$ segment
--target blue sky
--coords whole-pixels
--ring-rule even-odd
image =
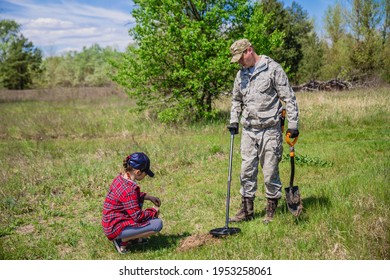
[[[0,0],[0,19],[13,19],[22,25],[22,34],[44,51],[45,56],[57,55],[70,50],[81,51],[83,46],[90,46],[96,43],[103,47],[110,46],[119,50],[123,51],[132,40],[128,33],[129,28],[134,24],[134,20],[131,15],[131,10],[134,3],[130,0],[52,0]],[[325,11],[329,5],[333,5],[337,0],[296,0],[315,20],[318,33],[321,32],[320,26]],[[293,0],[284,0],[285,6],[290,6]]]

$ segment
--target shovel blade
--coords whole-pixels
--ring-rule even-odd
[[[289,187],[285,188],[286,198],[287,206],[289,211],[296,217],[298,217],[301,213],[303,209],[303,207],[299,190],[298,186],[292,186],[294,187]]]

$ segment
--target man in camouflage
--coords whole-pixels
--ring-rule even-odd
[[[267,56],[257,55],[251,43],[246,39],[242,39],[233,43],[230,49],[232,56],[231,63],[239,63],[242,67],[238,72],[235,79],[233,91],[229,130],[235,134],[238,134],[239,121],[242,126],[241,151],[242,161],[240,177],[241,186],[240,191],[242,197],[241,206],[235,217],[229,219],[233,222],[247,221],[254,218],[254,202],[257,185],[258,166],[260,162],[263,172],[265,188],[265,195],[267,199],[266,212],[264,223],[272,222],[278,202],[282,195],[282,185],[279,174],[279,163],[282,157],[283,147],[283,137],[281,129],[281,115],[284,103],[286,108],[288,123],[288,132],[293,139],[299,135],[298,126],[298,107],[295,95],[289,84],[287,75],[279,64]]]

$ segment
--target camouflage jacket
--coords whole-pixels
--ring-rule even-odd
[[[238,123],[241,115],[241,123],[244,128],[258,128],[260,129],[273,126],[280,122],[280,118],[283,106],[282,102],[285,103],[287,120],[289,129],[298,129],[298,107],[295,95],[288,81],[287,75],[279,64],[267,56],[262,56],[256,65],[252,75],[247,67],[239,70],[235,79],[233,91],[230,123]]]

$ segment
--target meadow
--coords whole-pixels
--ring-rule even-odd
[[[296,155],[295,183],[299,186],[303,199],[304,213],[296,219],[286,209],[283,197],[273,222],[268,225],[262,224],[265,202],[261,173],[255,203],[255,220],[233,225],[241,229],[241,233],[223,238],[212,238],[208,233],[211,229],[224,226],[230,136],[226,128],[231,98],[225,95],[215,104],[220,111],[219,117],[212,121],[194,124],[164,125],[155,121],[151,114],[131,111],[135,102],[116,89],[89,88],[24,91],[0,91],[0,260],[102,260],[113,259],[148,260],[388,260],[390,243],[390,175],[390,88],[361,89],[339,92],[296,93],[300,109],[300,136],[295,147]],[[160,234],[151,237],[147,245],[136,247],[127,255],[119,255],[103,233],[101,225],[102,204],[112,179],[119,173],[123,157],[135,151],[143,151],[150,157],[155,177],[140,181],[142,190],[161,199],[161,217],[165,224]],[[240,134],[235,139],[231,190],[230,213],[234,214],[239,206]],[[284,144],[284,158],[279,166],[284,187],[288,185],[290,173],[288,146]],[[146,207],[153,206],[147,201]]]

